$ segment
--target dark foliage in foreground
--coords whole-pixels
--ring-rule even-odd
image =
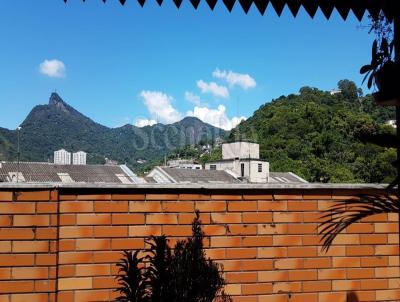
[[[120,296],[116,301],[125,302],[209,302],[216,301],[227,302],[232,300],[225,294],[223,289],[225,282],[222,276],[222,266],[206,258],[203,246],[204,233],[202,231],[198,211],[192,225],[192,236],[182,241],[178,241],[173,250],[168,245],[168,239],[164,236],[151,237],[145,242],[150,245],[147,250],[131,252],[124,252],[124,258],[117,264],[120,268],[118,278]],[[139,253],[147,255],[140,258]]]

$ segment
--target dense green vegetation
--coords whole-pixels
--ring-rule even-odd
[[[260,149],[261,157],[269,161],[272,171],[291,171],[312,182],[388,182],[394,178],[395,171],[391,164],[396,158],[395,150],[387,149],[363,142],[361,138],[364,133],[377,133],[394,132],[393,127],[384,124],[389,120],[394,118],[394,109],[376,106],[372,96],[361,96],[361,91],[351,82],[346,80],[338,83],[343,92],[333,95],[315,88],[305,87],[301,88],[299,94],[295,95],[283,96],[260,107],[248,120],[241,123],[230,135],[231,140],[242,138],[254,140],[260,143]]]

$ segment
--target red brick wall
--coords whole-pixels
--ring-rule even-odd
[[[317,228],[321,211],[338,199],[365,192],[355,191],[326,190],[322,191],[264,190],[256,192],[249,190],[224,192],[209,190],[187,192],[177,189],[163,194],[160,190],[151,192],[136,192],[93,191],[84,193],[72,189],[68,191],[10,192],[0,192],[0,302],[39,301],[111,301],[117,294],[112,290],[116,285],[114,277],[116,273],[115,263],[119,260],[121,249],[143,249],[145,236],[167,234],[173,240],[190,235],[194,210],[199,208],[206,235],[207,255],[224,264],[228,285],[227,290],[237,302],[275,302],[288,301],[292,302],[373,301],[398,301],[400,297],[400,282],[398,252],[397,215],[378,215],[361,223],[354,225],[336,239],[329,253],[321,253]]]

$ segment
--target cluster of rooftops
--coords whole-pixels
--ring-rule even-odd
[[[308,183],[303,179],[292,172],[269,172],[269,162],[260,159],[259,152],[259,144],[243,141],[222,144],[222,160],[206,162],[204,166],[189,159],[170,160],[165,166],[155,166],[145,177],[139,177],[125,165],[89,165],[83,164],[77,165],[35,162],[0,162],[0,182],[41,183],[86,183],[143,184],[147,183],[154,184],[225,184],[252,183]]]

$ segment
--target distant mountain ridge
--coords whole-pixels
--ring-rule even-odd
[[[159,124],[139,128],[130,124],[116,128],[109,128],[94,121],[82,114],[64,101],[57,93],[52,93],[48,104],[35,106],[22,123],[20,135],[21,160],[30,161],[46,161],[52,158],[54,151],[63,148],[70,151],[82,150],[88,153],[88,163],[103,163],[105,157],[127,164],[134,168],[138,159],[152,160],[160,157],[174,149],[189,144],[196,144],[202,141],[209,141],[226,135],[225,131],[203,122],[195,117],[187,117],[180,121],[169,125]],[[0,160],[12,161],[16,159],[17,147],[17,134],[15,130],[0,128]]]

